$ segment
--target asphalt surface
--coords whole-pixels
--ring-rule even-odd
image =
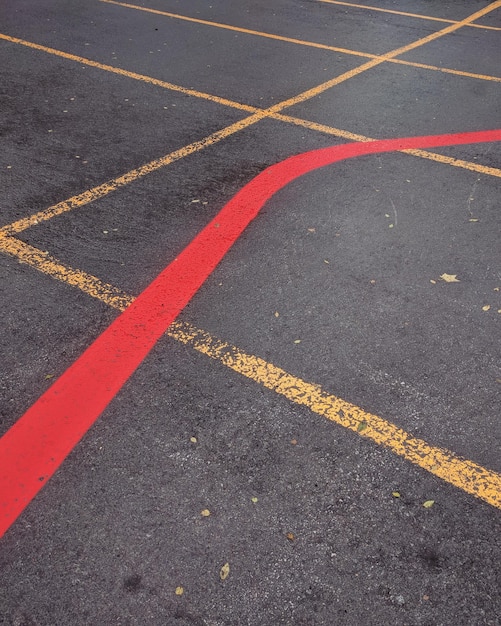
[[[238,191],[264,169],[295,154],[365,138],[379,139],[500,129],[501,123],[501,6],[486,1],[374,0],[369,5],[401,14],[317,1],[139,0],[135,8],[94,0],[4,0],[0,14],[0,166],[2,227],[46,209],[173,152],[181,151],[174,161],[72,209],[10,235],[30,246],[15,254],[0,236],[0,309],[3,331],[0,353],[0,435],[6,432],[119,314],[106,297],[94,297],[52,267],[55,262],[94,277],[129,296],[138,296]],[[169,334],[159,342],[46,485],[0,539],[0,624],[19,626],[138,624],[219,626],[234,625],[501,625],[501,497],[484,498],[485,485],[472,485],[477,497],[441,478],[433,463],[413,463],[394,452],[391,441],[378,445],[360,428],[354,433],[213,357],[201,338],[198,351]],[[270,199],[179,317],[182,323],[289,373],[300,395],[304,380],[436,447],[500,475],[501,317],[500,216],[501,143],[491,142],[433,149],[439,160],[394,152],[346,160],[296,179]],[[279,112],[308,124],[268,117],[212,141],[203,139],[253,114],[249,107],[270,108],[344,74],[340,83],[295,101]],[[416,42],[489,6],[495,7],[476,22],[491,29],[465,26],[398,55],[413,65],[386,62],[358,72],[370,59]],[[418,19],[409,12],[446,20]],[[140,11],[138,6],[179,16]],[[201,141],[190,153],[182,148]]]

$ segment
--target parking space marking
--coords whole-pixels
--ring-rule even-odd
[[[236,194],[192,241],[31,407],[7,432],[0,440],[0,537],[6,531],[54,473],[130,377],[219,263],[266,202],[279,190],[306,173],[349,158],[404,149],[414,149],[485,142],[501,141],[501,129],[473,133],[392,139],[373,142],[347,144],[316,150],[291,157],[264,170]],[[334,405],[338,423],[378,442],[384,437],[385,421],[342,402]],[[417,464],[421,458],[420,442],[394,426],[391,431],[393,450]],[[501,481],[493,487],[488,475],[480,473],[474,495],[501,507]],[[433,456],[422,463],[429,470],[446,463],[448,454],[441,456],[437,449],[428,446],[425,451]],[[470,463],[454,458],[451,467],[447,466],[441,477],[450,482],[456,479],[453,467]],[[320,412],[323,400],[318,388],[310,387],[312,403]],[[468,473],[486,471],[474,463],[468,466]],[[335,418],[330,410],[323,410],[330,420]],[[346,418],[343,406],[351,411]],[[469,477],[462,482],[468,487]],[[82,396],[87,398],[86,404],[81,402]],[[280,381],[272,386],[280,388]]]
[[[255,107],[217,96],[192,89],[183,87],[169,82],[106,64],[101,63],[93,60],[22,39],[10,36],[6,34],[0,33],[0,39],[16,44],[43,52],[88,66],[105,71],[136,80],[186,95],[192,96],[208,100],[223,105],[249,112],[253,112],[257,109]]]
[[[453,157],[449,157],[438,153],[414,149],[404,149],[399,152],[425,159],[471,171],[482,174],[501,178],[501,169],[472,162],[467,161]],[[306,120],[283,114],[276,114],[271,117],[277,120],[287,122],[326,134],[358,142],[365,142],[376,141],[377,139],[328,126],[323,124]]]
[[[262,37],[279,41],[289,43],[327,50],[349,55],[367,58],[378,58],[378,55],[334,46],[297,39],[266,32],[249,29],[228,24],[221,23],[164,11],[114,0],[99,0],[104,3],[115,5],[140,11],[189,22],[244,34]]]
[[[497,82],[501,82],[501,77],[480,74],[414,62],[401,59],[385,58],[386,55],[380,55],[349,49],[332,46],[309,41],[291,38],[269,33],[247,29],[231,25],[199,19],[149,8],[133,4],[120,2],[117,0],[99,0],[102,2],[150,13],[161,15],[172,18],[228,30],[261,37],[268,38],[304,46],[328,50],[348,55],[362,57],[372,59],[382,59],[387,62],[410,66],[435,71],[484,80]],[[468,26],[472,24],[462,24],[461,22],[444,20],[446,23],[450,23],[459,27],[463,25]],[[406,50],[400,54],[408,51]]]
[[[10,254],[16,249],[16,245],[11,245],[6,238],[72,210],[86,205],[106,196],[120,188],[133,182],[165,166],[213,144],[220,140],[261,120],[262,118],[248,117],[207,137],[157,159],[151,161],[116,178],[78,194],[29,216],[15,221],[0,228],[0,249]],[[482,174],[501,178],[501,169],[459,159],[428,151],[408,149],[398,151],[410,155]],[[358,142],[371,142],[377,139],[279,113],[263,115],[263,116],[300,126],[322,133]],[[23,252],[23,258],[26,263],[29,256]]]
[[[53,257],[47,252],[42,251],[14,237],[0,237],[0,250],[16,258],[20,261],[57,280],[78,288],[89,295],[102,301],[111,306],[120,310],[124,310],[132,302],[133,298],[121,290],[83,271],[71,268]]]
[[[20,232],[78,207],[86,205],[167,165],[214,144],[239,131],[255,123],[267,115],[265,110],[258,110],[257,113],[232,124],[204,138],[157,159],[151,161],[118,177],[90,189],[25,218],[20,219],[10,224],[0,228],[0,248],[3,244],[2,238]]]
[[[432,446],[425,441],[415,437],[391,423],[323,390],[319,385],[309,383],[256,356],[250,355],[188,324],[178,323],[168,331],[170,336],[201,353],[221,363],[227,367],[299,405],[307,406],[311,411],[384,447],[443,480],[501,510],[501,475],[469,460],[464,459],[445,449]]]
[[[459,23],[455,20],[451,20],[442,18],[434,17],[428,15],[412,13],[376,7],[371,5],[359,4],[337,0],[318,0],[318,1],[330,4],[362,9],[409,17],[425,20],[453,24]],[[501,27],[496,27],[472,23],[467,25],[469,27],[479,28],[489,30],[501,31]]]
[[[267,117],[304,126],[341,137],[348,138],[348,132],[292,117],[278,115],[282,110],[312,98],[319,94],[396,56],[458,29],[473,20],[501,6],[501,0],[498,0],[487,7],[448,27],[368,62],[291,98],[265,109],[259,109],[193,90],[189,90],[169,83],[102,64],[50,48],[1,34],[0,39],[23,45],[71,60],[87,64],[102,70],[115,72],[127,77],[141,80],[190,95],[210,100],[228,106],[254,112],[252,115],[185,147],[133,170],[26,218],[17,221],[0,229],[0,236],[14,234],[77,207],[83,206],[172,162],[215,143]],[[425,158],[487,174],[498,175],[496,168],[490,168],[460,160],[422,151],[409,153]],[[371,139],[358,135],[357,141],[371,141]]]

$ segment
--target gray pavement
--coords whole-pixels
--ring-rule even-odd
[[[107,295],[115,289],[137,297],[238,191],[262,170],[294,154],[357,140],[488,130],[501,128],[501,4],[485,1],[373,0],[369,5],[394,12],[316,1],[140,0],[134,7],[95,0],[5,0],[0,10],[1,227],[46,209],[178,150],[177,159],[108,193],[92,191],[92,201],[13,234],[23,252],[14,253],[0,236],[0,309],[4,335],[0,351],[0,432],[2,436],[119,314]],[[170,334],[160,341],[40,493],[0,539],[0,624],[19,626],[140,624],[177,625],[501,625],[501,499],[494,487],[478,483],[478,498],[440,478],[433,463],[414,464],[394,453],[390,439],[381,445],[320,416],[313,406],[287,398],[208,354],[208,343],[184,344]],[[500,260],[501,144],[489,142],[432,150],[438,157],[393,153],[355,158],[315,171],[291,183],[270,200],[184,310],[179,320],[243,353],[262,359],[295,377],[291,387],[311,384],[457,457],[461,467],[471,460],[498,478],[501,473],[500,368],[501,277]],[[423,39],[489,6],[494,9],[475,22],[491,29],[466,25],[398,56],[411,64],[384,62],[362,72],[356,69],[378,56]],[[268,117],[186,152],[182,149],[260,110],[306,93],[280,112],[295,119]],[[83,277],[97,277],[106,287],[94,298]],[[344,78],[327,90],[318,87],[339,75]]]

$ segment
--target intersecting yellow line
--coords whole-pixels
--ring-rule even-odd
[[[373,5],[358,4],[336,0],[318,0],[318,1],[330,4],[362,9],[409,17],[421,19],[429,21],[433,21],[452,24],[458,23],[457,20],[451,20],[442,18],[434,17],[428,15],[412,13],[372,6]],[[497,27],[471,23],[465,26],[489,30],[500,31],[501,27]]]
[[[188,90],[165,82],[162,86],[233,107],[253,112],[253,114],[203,139],[146,164],[125,174],[25,218],[19,220],[0,229],[0,234],[11,235],[77,207],[83,206],[162,167],[215,143],[266,118],[272,118],[292,123],[337,136],[358,141],[370,141],[370,138],[289,116],[279,115],[282,110],[309,99],[384,62],[408,51],[456,30],[473,20],[501,6],[501,0],[497,1],[464,19],[441,30],[365,63],[334,78],[293,97],[276,104],[266,109],[259,109],[192,90]],[[499,177],[499,170],[421,150],[405,150],[409,154]],[[73,60],[85,62],[100,69],[109,69],[107,66],[56,50],[0,34],[1,38]],[[140,75],[136,75],[125,70],[120,69],[118,73],[141,80],[149,78]],[[155,84],[163,82],[158,80]]]
[[[305,406],[313,412],[386,448],[441,479],[501,510],[501,475],[474,462],[460,457],[445,449],[433,446],[389,422],[323,390],[319,385],[309,383],[258,357],[247,353],[186,322],[176,321],[168,328],[167,335],[249,379],[299,405]],[[115,287],[83,271],[66,266],[50,255],[37,249],[14,237],[0,236],[0,250],[19,259],[36,269],[74,287],[120,311],[124,310],[133,302],[134,297]]]
[[[190,325],[176,322],[167,333],[176,339],[296,403],[309,407],[312,411],[385,447],[431,473],[496,507],[501,509],[501,476],[473,462],[458,457],[449,451],[431,446],[424,441],[414,437],[387,421],[324,391],[317,385],[308,383],[255,356],[250,355]],[[500,0],[467,18],[440,31],[364,64],[316,87],[266,109],[260,110],[201,141],[154,161],[59,205],[59,213],[89,202],[98,194],[104,195],[176,159],[196,151],[262,119],[276,115],[286,108],[310,98],[354,76],[401,54],[458,29],[501,5]],[[51,256],[9,235],[24,229],[17,222],[0,231],[0,250],[59,280],[74,286],[120,310],[124,310],[134,298],[84,272],[67,267]],[[31,218],[30,226],[47,217],[48,212],[41,212]],[[354,140],[367,140],[368,138],[352,135]],[[51,217],[58,213],[53,211]]]
[[[401,59],[386,58],[386,55],[380,55],[313,42],[245,28],[201,19],[122,2],[115,0],[99,0],[105,3],[155,14],[167,17],[241,33],[285,42],[315,48],[336,52],[348,55],[373,59],[383,59],[387,62],[446,73],[477,79],[497,82],[501,82],[501,77],[462,71],[409,61]],[[471,25],[469,24],[462,24],[462,22],[447,20],[440,20],[458,27]]]

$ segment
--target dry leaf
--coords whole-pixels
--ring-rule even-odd
[[[433,500],[428,500],[424,502],[423,505],[424,508],[430,508],[434,505],[435,501]]]
[[[453,275],[445,273],[440,276],[440,277],[443,281],[451,283],[452,282],[461,282],[457,279],[457,275]]]
[[[176,586],[175,594],[179,596],[183,595],[184,591],[183,587],[179,586],[177,588]]]
[[[288,532],[286,535],[287,539],[291,541],[294,541],[295,537],[293,533],[292,532]]]
[[[201,515],[204,517],[207,517],[211,515],[210,510],[206,509],[205,509],[201,511]]]
[[[220,579],[224,581],[228,576],[230,571],[230,568],[229,563],[226,563],[221,567],[220,572]]]
[[[296,439],[292,439],[291,442],[292,445],[296,445],[297,444],[297,440]]]
[[[400,498],[401,496],[401,494],[399,492],[395,491],[393,493],[392,491],[392,496],[396,498]]]

